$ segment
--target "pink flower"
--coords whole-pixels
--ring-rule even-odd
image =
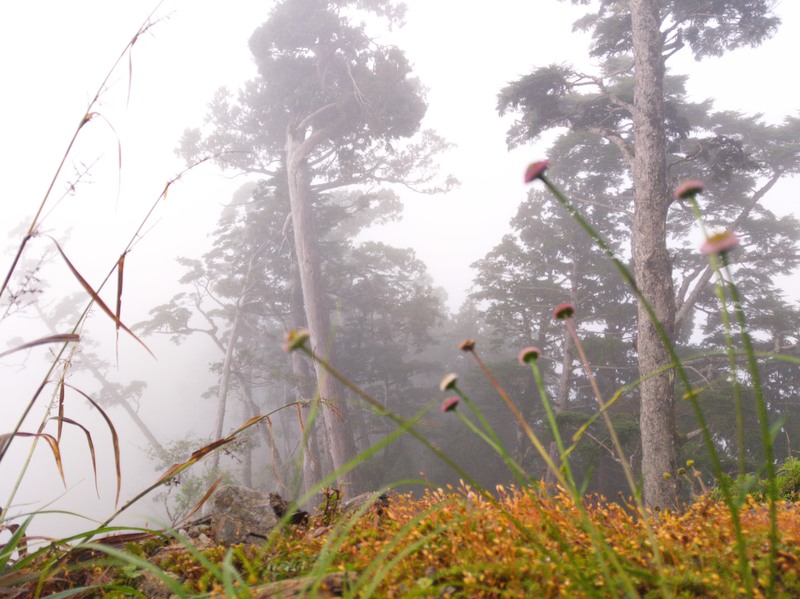
[[[695,195],[704,191],[704,184],[698,180],[687,180],[682,183],[675,189],[674,196],[676,200],[685,200],[695,196]]]
[[[709,236],[700,248],[702,253],[707,254],[724,254],[738,246],[740,242],[739,238],[729,231],[723,231]]]
[[[538,347],[532,346],[524,348],[519,352],[518,359],[520,363],[524,365],[536,360],[540,357],[541,351]]]
[[[553,317],[557,319],[567,319],[572,317],[575,313],[575,306],[569,303],[562,303],[555,308],[553,312]]]
[[[537,179],[540,179],[549,166],[549,160],[542,160],[530,164],[525,171],[524,182],[529,183]]]
[[[455,410],[460,400],[458,396],[453,396],[444,400],[441,406],[441,412],[444,413],[449,412]]]

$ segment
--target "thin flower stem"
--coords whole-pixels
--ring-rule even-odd
[[[456,411],[459,418],[466,424],[468,428],[482,439],[496,453],[502,457],[513,474],[518,484],[522,487],[524,487],[530,484],[530,480],[522,469],[511,457],[507,452],[502,444],[497,444],[485,433],[460,411]]]
[[[572,319],[566,319],[566,324],[575,344],[576,348],[578,352],[586,375],[589,381],[596,399],[600,408],[601,413],[624,472],[625,476],[630,488],[633,490],[637,488],[633,474],[628,461],[625,455],[612,421],[606,409],[606,405],[604,401],[600,390],[592,371],[581,342],[574,325]],[[658,551],[655,547],[653,551]],[[638,497],[637,502],[641,500]]]
[[[546,413],[551,430],[559,452],[559,456],[561,463],[560,469],[563,469],[564,475],[569,483],[570,488],[577,488],[569,462],[568,455],[565,449],[558,425],[556,417],[549,400],[545,387],[541,371],[535,359],[530,362],[532,371],[541,400]]]
[[[473,348],[467,350],[473,357],[492,385],[494,387],[526,434],[548,467],[551,468],[558,481],[564,488],[568,488],[567,482],[555,465],[548,452],[544,447],[541,441],[527,422],[517,407],[511,400],[505,391],[492,374],[477,354]]]
[[[506,404],[548,467],[553,473],[561,488],[569,492],[582,517],[581,524],[589,535],[599,554],[608,559],[618,575],[622,577],[629,594],[638,596],[632,584],[629,576],[623,570],[616,554],[605,542],[602,536],[588,514],[582,500],[581,495],[573,481],[567,481],[563,472],[556,468],[550,455],[516,406],[474,349],[474,344],[461,348],[471,354],[487,378]],[[651,542],[657,563],[662,563],[655,537],[653,534]],[[605,574],[611,580],[611,574],[604,559],[599,559],[599,563]]]
[[[487,437],[490,442],[493,446],[502,447],[502,444],[498,436],[485,417],[468,395],[461,390],[457,385],[453,385],[453,390],[466,404],[478,419],[483,428],[481,432],[481,437]]]
[[[406,429],[408,433],[429,449],[457,473],[466,482],[477,489],[482,497],[501,512],[514,527],[546,555],[554,559],[550,549],[538,541],[529,529],[471,476],[404,419],[389,410],[333,367],[328,361],[314,352],[308,345],[308,338],[298,339],[297,345],[291,349],[301,350],[312,359],[317,361],[329,374],[338,380],[347,388],[379,412]],[[604,541],[586,512],[585,507],[576,493],[575,489],[562,484],[562,488],[570,491],[583,518],[582,522],[598,550],[598,554],[608,559],[617,574],[617,579],[621,578],[630,596],[638,596],[629,575],[622,567],[616,554]],[[552,465],[549,455],[525,421],[523,421],[529,436],[548,465]],[[605,561],[598,557],[598,563],[609,581],[613,579]],[[564,477],[557,476],[560,483]],[[490,373],[490,380],[494,380]]]
[[[712,256],[712,261],[719,277],[715,292],[720,302],[720,313],[725,333],[726,350],[731,379],[737,435],[737,460],[739,477],[744,477],[746,473],[746,452],[745,433],[741,387],[738,378],[738,368],[736,358],[736,353],[729,313],[726,300],[724,279],[721,272],[716,264],[716,260]],[[743,496],[740,501],[744,500]]]
[[[494,450],[501,457],[512,472],[518,484],[522,487],[529,485],[531,481],[527,474],[523,469],[509,454],[495,432],[481,412],[470,398],[455,386],[453,389],[466,404],[479,420],[483,426],[485,430],[481,430],[477,425],[470,420],[460,410],[455,410],[459,418],[476,434]]]
[[[502,512],[505,516],[524,537],[532,542],[537,543],[536,538],[523,523],[506,509],[473,477],[456,463],[446,454],[432,443],[413,426],[409,425],[407,421],[386,408],[366,392],[349,380],[326,360],[317,354],[309,347],[306,339],[296,348],[302,351],[312,359],[317,361],[329,374],[338,380],[348,389],[375,409],[378,413],[387,417],[399,426],[407,428],[407,432],[440,459],[465,481],[477,489],[482,497]]]
[[[726,347],[733,388],[735,417],[737,430],[737,459],[739,476],[743,477],[746,473],[745,442],[742,399],[740,386],[738,381],[737,368],[731,323],[724,290],[725,281],[716,254],[710,253],[709,258],[711,265],[718,277],[718,282],[716,286],[716,294],[721,304],[720,313],[725,333]],[[693,214],[699,226],[704,239],[709,237],[704,218],[695,194],[693,194],[684,199],[689,203]]]
[[[755,351],[745,316],[741,297],[731,275],[726,256],[722,255],[722,267],[725,271],[729,293],[733,301],[734,309],[740,329],[743,348],[747,356],[749,374],[751,378],[760,425],[765,455],[765,468],[767,475],[767,489],[769,509],[770,528],[769,541],[769,582],[766,596],[773,596],[777,573],[777,554],[779,538],[777,527],[777,498],[778,494],[773,443],[773,435],[769,421],[769,416],[761,382]]]
[[[549,179],[546,175],[540,174],[540,178],[555,198],[587,233],[615,266],[623,279],[646,311],[664,346],[669,354],[671,361],[670,367],[674,367],[685,389],[684,397],[688,399],[700,429],[704,444],[708,452],[714,472],[718,479],[722,479],[724,473],[720,459],[704,414],[700,406],[687,373],[683,366],[672,342],[649,302],[639,290],[631,273],[599,234],[567,198]]]
[[[739,492],[737,497],[732,496],[731,484],[721,469],[716,451],[712,446],[711,457],[715,472],[724,501],[730,510],[731,518],[734,527],[739,570],[744,581],[747,596],[752,597],[754,584],[747,554],[747,542],[742,529],[740,509],[744,499]],[[719,291],[719,287],[724,285],[725,278],[722,273],[715,253],[709,253],[710,262],[718,277],[718,296],[722,304],[721,313],[726,329],[726,352],[729,360],[735,361],[735,352],[730,335],[730,326],[724,292]],[[743,419],[741,399],[738,391],[735,366],[732,374],[734,378],[734,400],[736,412],[738,442],[740,455],[739,460],[743,464],[744,441],[743,432]],[[696,193],[686,198],[705,238],[709,238],[702,212],[697,201]],[[770,587],[774,586],[774,561],[771,551],[770,580]],[[731,296],[734,300],[734,307],[736,311],[738,292],[731,282]],[[692,393],[691,399],[693,407],[697,404],[695,393]],[[708,432],[703,423],[704,439]],[[702,416],[698,406],[694,411]],[[748,356],[752,359],[752,351]],[[742,465],[739,472],[742,474]],[[771,513],[770,517],[774,525]]]
[[[596,399],[600,408],[600,412],[610,436],[624,473],[627,482],[631,491],[638,510],[643,519],[647,533],[651,543],[654,557],[657,564],[662,565],[663,561],[655,533],[647,517],[647,511],[643,502],[639,488],[636,484],[630,465],[625,455],[612,421],[606,410],[606,406],[599,388],[594,377],[588,360],[586,356],[580,339],[571,318],[566,318],[566,324],[580,357],[586,375],[589,381]]]

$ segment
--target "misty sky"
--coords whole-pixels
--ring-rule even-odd
[[[567,2],[495,1],[488,10],[478,3],[410,1],[406,28],[386,38],[406,50],[428,91],[429,111],[423,126],[435,128],[457,147],[442,159],[443,169],[461,179],[462,186],[443,198],[406,194],[405,221],[391,227],[395,244],[415,247],[439,283],[448,289],[451,309],[459,307],[472,277],[467,265],[480,257],[498,241],[525,192],[520,175],[528,161],[542,157],[547,144],[507,153],[504,139],[508,121],[499,118],[494,109],[499,88],[538,65],[560,62],[585,64],[586,36],[572,33],[570,24],[579,13]],[[172,152],[184,128],[202,124],[208,102],[219,85],[234,88],[256,73],[246,43],[253,29],[267,18],[269,1],[238,0],[221,11],[216,3],[166,1],[156,13],[162,20],[134,47],[129,104],[127,59],[113,77],[100,111],[108,121],[98,120],[84,135],[72,160],[94,165],[89,183],[54,213],[53,227],[86,225],[92,234],[116,221],[127,232],[183,165]],[[6,194],[15,200],[3,202],[3,223],[6,230],[28,216],[41,196],[83,110],[114,59],[151,8],[144,3],[112,3],[84,0],[69,3],[53,2],[13,3],[0,24],[1,75],[11,93],[0,100],[7,116],[0,125]],[[796,54],[800,32],[800,5],[784,1],[777,9],[785,21],[777,36],[759,49],[734,51],[724,58],[695,63],[688,55],[674,58],[673,70],[693,72],[688,90],[696,98],[715,96],[719,107],[762,113],[774,121],[797,109],[800,93],[793,81],[780,81],[769,68]],[[240,182],[217,176],[210,167],[191,175],[159,210],[161,221],[141,250],[163,256],[160,235],[168,239],[166,251],[191,255],[195,243],[202,243],[220,208]],[[122,146],[122,175],[118,200],[117,140]],[[171,232],[175,227],[181,230],[180,243]]]
[[[521,179],[526,163],[543,157],[547,143],[507,153],[504,134],[509,122],[496,116],[496,96],[501,87],[538,66],[560,61],[591,67],[584,56],[588,38],[571,32],[571,23],[580,12],[567,3],[554,0],[473,2],[450,0],[408,0],[407,27],[384,37],[406,51],[428,91],[429,109],[423,127],[433,128],[458,147],[442,159],[443,170],[461,179],[462,186],[444,197],[429,197],[404,192],[405,219],[371,234],[396,245],[414,247],[438,283],[447,290],[452,311],[462,303],[472,279],[469,265],[498,243],[526,192]],[[51,199],[65,196],[44,222],[44,228],[60,239],[69,230],[65,250],[91,283],[100,282],[168,181],[185,167],[173,152],[184,128],[202,125],[208,103],[218,86],[234,89],[256,72],[246,43],[253,30],[268,17],[270,1],[234,0],[228,3],[166,0],[156,12],[157,24],[136,43],[129,68],[127,56],[111,77],[94,119],[83,131]],[[1,227],[6,233],[31,218],[88,103],[115,60],[155,3],[93,0],[4,2],[0,19],[0,71],[4,92],[0,100]],[[206,165],[187,175],[158,206],[155,218],[128,259],[126,307],[131,322],[145,318],[150,308],[171,298],[178,286],[172,282],[181,273],[173,257],[201,255],[221,208],[244,180]],[[763,113],[770,122],[795,112],[800,105],[800,89],[791,68],[800,52],[800,2],[784,0],[776,11],[785,21],[776,37],[759,48],[738,51],[698,64],[685,55],[671,61],[673,71],[691,74],[688,89],[693,99],[715,97],[719,108]],[[192,367],[155,365],[132,343],[124,344],[130,377],[142,377],[137,367],[158,376]],[[779,213],[797,204],[797,181],[780,183],[772,194]],[[171,382],[169,394],[196,397],[199,389]],[[70,195],[69,185],[82,170],[90,172]],[[53,469],[46,455],[36,467]],[[6,241],[7,248],[18,244],[19,235]],[[0,484],[0,498],[8,491]]]

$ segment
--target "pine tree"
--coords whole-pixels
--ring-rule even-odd
[[[375,44],[362,25],[345,15],[351,10],[372,12],[392,25],[399,24],[403,9],[389,0],[283,0],[275,5],[268,20],[255,31],[249,42],[260,76],[246,85],[235,100],[222,91],[212,105],[211,130],[204,136],[198,131],[188,131],[182,146],[187,159],[200,152],[226,153],[223,159],[230,167],[275,177],[280,171],[290,200],[294,246],[306,320],[313,350],[328,361],[338,362],[328,300],[320,265],[322,259],[313,202],[317,194],[342,187],[397,182],[412,186],[429,184],[433,176],[432,158],[445,144],[430,132],[414,138],[426,109],[422,91],[401,49]],[[322,419],[328,431],[334,468],[339,469],[357,452],[352,433],[348,426],[348,407],[343,386],[315,362],[317,384],[323,403]],[[357,483],[346,473],[341,482],[348,484]]]
[[[262,429],[277,485],[288,484],[287,472],[281,472],[281,463],[302,446],[305,488],[310,489],[320,480],[329,442],[324,430],[319,430],[309,418],[314,394],[309,363],[299,351],[286,356],[279,343],[288,330],[303,326],[302,295],[298,301],[296,268],[291,229],[284,226],[290,210],[288,197],[267,184],[245,186],[222,211],[211,250],[200,258],[180,258],[187,271],[180,281],[194,291],[178,293],[170,302],[151,310],[152,319],[136,326],[146,334],[169,334],[176,343],[198,333],[207,335],[220,351],[219,382],[211,392],[217,403],[214,439],[227,434],[231,397],[239,397],[246,419],[296,402],[296,409],[279,411],[269,435]],[[321,274],[333,309],[332,320],[337,328],[340,356],[335,366],[353,382],[362,386],[394,411],[411,416],[426,398],[416,384],[430,369],[416,354],[432,343],[431,329],[443,320],[443,293],[433,286],[425,267],[411,252],[375,242],[356,242],[358,235],[365,228],[398,216],[401,202],[390,192],[361,193],[337,191],[319,196],[313,205],[318,218],[319,243],[322,253]],[[390,432],[381,418],[356,403],[350,411],[350,423],[360,450],[366,449],[374,439]],[[392,477],[384,468],[372,465],[369,469],[373,477]],[[384,478],[370,481],[373,485],[389,482]],[[305,445],[297,444],[306,434]]]
[[[682,177],[702,178],[702,171],[714,176],[707,187],[730,203],[723,212],[706,211],[717,224],[745,228],[759,201],[780,177],[797,171],[796,121],[788,118],[781,127],[771,127],[754,118],[712,112],[710,102],[693,104],[685,101],[682,77],[666,77],[668,58],[685,48],[697,58],[716,56],[740,46],[757,45],[774,33],[780,21],[771,13],[774,3],[767,0],[745,0],[721,3],[710,0],[677,1],[637,0],[626,2],[607,0],[595,3],[573,0],[592,8],[574,27],[593,32],[590,56],[602,60],[600,72],[587,74],[563,65],[544,66],[506,87],[499,96],[498,111],[520,115],[508,133],[510,146],[522,144],[557,126],[597,136],[615,148],[625,168],[619,176],[633,185],[606,195],[606,201],[618,205],[622,197],[632,199],[630,248],[636,282],[671,341],[685,334],[698,298],[704,293],[712,272],[695,257],[667,249],[671,237],[685,231],[690,216],[673,203],[672,190]],[[662,475],[676,470],[677,460],[672,374],[668,371],[645,380],[640,386],[643,490],[650,507],[675,505],[676,498],[675,478]],[[641,377],[670,362],[664,346],[642,304],[638,310],[637,351]],[[600,164],[584,171],[598,174],[603,168]]]

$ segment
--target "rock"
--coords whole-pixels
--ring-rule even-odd
[[[264,541],[279,522],[268,497],[254,490],[242,486],[228,485],[220,488],[214,495],[212,501],[213,511],[211,517],[211,522],[214,541],[218,544],[228,546],[240,543],[259,543]]]
[[[215,544],[209,536],[211,534],[211,517],[207,516],[185,524],[183,528],[179,529],[176,539],[180,542],[188,542],[201,551],[213,547]]]
[[[291,514],[289,518],[289,523],[293,525],[303,524],[307,524],[309,517],[309,512],[298,510],[294,504],[286,501],[277,493],[271,492],[268,496],[275,516],[279,519],[283,519],[287,512]]]
[[[195,548],[201,551],[212,548],[214,547],[214,543],[205,533],[201,533],[192,541]]]
[[[171,599],[175,596],[168,587],[155,573],[148,570],[143,570],[141,578],[137,585],[138,590],[146,597],[150,599]],[[177,576],[168,572],[164,574],[177,581]]]
[[[360,494],[344,503],[341,508],[343,513],[351,513],[357,511],[366,504],[371,503],[372,505],[366,510],[374,509],[378,516],[382,515],[383,509],[388,506],[389,502],[388,496],[384,493],[380,494],[373,492]]]

